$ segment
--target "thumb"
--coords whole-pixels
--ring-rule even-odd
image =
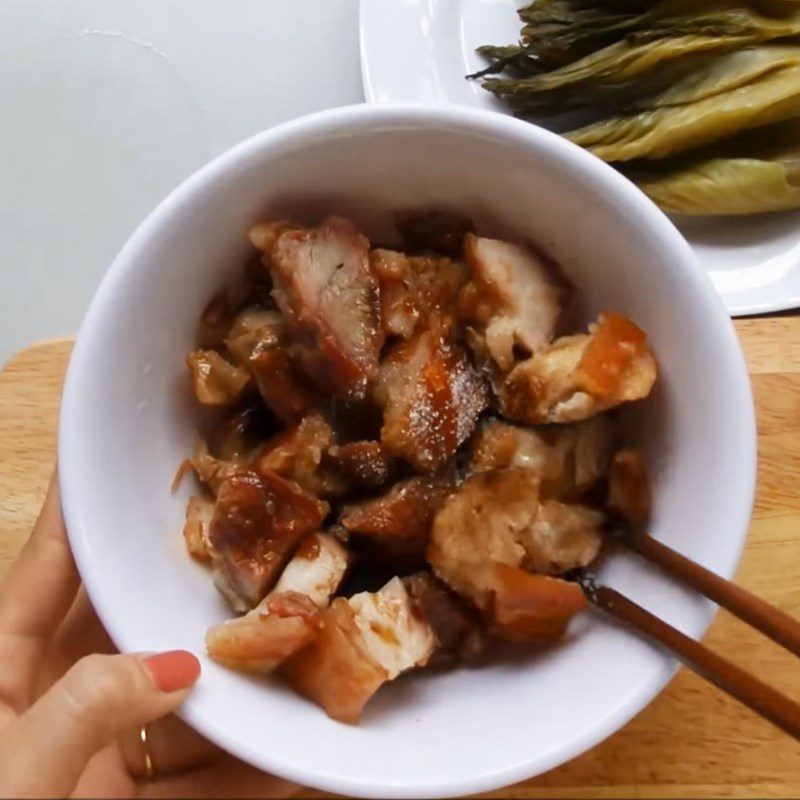
[[[0,734],[0,796],[69,796],[90,758],[125,730],[146,724],[175,710],[183,701],[200,674],[200,664],[196,657],[185,651],[174,651],[146,657],[127,655],[91,655],[80,660],[30,708]]]

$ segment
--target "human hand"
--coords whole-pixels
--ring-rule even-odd
[[[85,596],[70,552],[61,515],[58,482],[54,478],[32,534],[0,589],[0,796],[5,797],[261,797],[290,797],[298,787],[263,773],[222,752],[170,713],[182,703],[201,673],[197,658],[184,651],[152,655],[110,655],[115,651]],[[147,725],[147,751],[156,774],[146,781],[146,754],[140,735],[141,725]]]

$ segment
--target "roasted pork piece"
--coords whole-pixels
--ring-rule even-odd
[[[273,219],[253,225],[248,234],[254,250],[237,285],[215,295],[201,315],[195,351],[187,357],[195,395],[203,410],[198,445],[177,473],[175,487],[191,467],[201,488],[188,502],[183,533],[189,556],[210,566],[216,586],[241,616],[210,628],[206,638],[209,657],[232,669],[259,674],[275,672],[337,720],[354,724],[378,689],[408,670],[477,664],[521,646],[543,645],[564,635],[570,621],[587,604],[579,585],[564,579],[570,571],[590,565],[601,551],[601,529],[619,524],[641,529],[650,513],[650,490],[643,458],[634,448],[619,449],[613,407],[648,396],[658,372],[643,332],[629,319],[608,311],[585,333],[562,335],[571,288],[558,269],[534,247],[479,237],[468,220],[446,211],[402,213],[397,220],[405,251],[375,248],[349,220],[331,216],[315,226]]]
[[[374,391],[375,398],[383,409],[382,443],[390,453],[406,461],[419,471],[432,472],[441,468],[472,433],[478,418],[489,402],[488,389],[461,346],[452,342],[438,323],[391,347],[384,358]]]
[[[286,332],[283,320],[279,312],[255,307],[250,307],[243,310],[235,319],[225,340],[226,346],[240,364],[249,371],[265,404],[278,418],[287,423],[295,421],[311,410],[318,399],[302,379],[290,361],[286,347]]]
[[[596,416],[587,420],[567,425],[530,427],[510,424],[495,418],[484,420],[472,441],[469,467],[472,472],[482,472],[505,467],[520,466],[535,471],[540,480],[542,497],[563,500],[577,499],[593,487],[607,474],[615,439],[614,427],[606,416]]]
[[[562,423],[582,420],[626,402],[642,399],[648,395],[657,377],[656,362],[648,347],[644,333],[631,321],[613,312],[601,315],[596,325],[590,326],[589,333],[562,337],[515,367],[507,377],[500,393],[500,412],[509,419],[529,423]]]
[[[343,722],[354,723],[358,721],[367,702],[383,684],[394,679],[408,669],[426,664],[434,650],[436,641],[430,626],[419,617],[401,579],[395,578],[376,593],[363,592],[348,599],[337,598],[321,617],[321,627],[315,639],[289,659],[284,666],[284,672],[293,688],[316,702],[333,718]]]
[[[206,638],[207,650],[211,658],[234,669],[250,672],[268,673],[298,650],[313,640],[319,625],[320,611],[328,606],[331,597],[337,589],[347,568],[349,557],[344,547],[335,537],[325,533],[313,533],[303,540],[295,556],[288,564],[273,590],[253,609],[245,615],[213,627],[208,632]]]
[[[368,240],[348,221],[338,217],[330,217],[316,229],[288,229],[277,235],[269,250],[268,264],[274,285],[273,295],[287,325],[292,347],[303,370],[324,390],[340,398],[359,398],[365,395],[368,381],[376,376],[382,339],[379,321],[377,282],[370,269]]]
[[[498,580],[495,567],[499,564],[525,572],[558,575],[588,564],[597,556],[601,543],[601,514],[588,508],[540,499],[540,481],[535,471],[521,466],[474,475],[450,496],[435,516],[427,555],[436,575],[460,594],[467,597],[492,617]]]
[[[427,540],[434,515],[445,499],[455,489],[455,476],[452,470],[444,470],[436,474],[415,477],[396,483],[386,494],[344,506],[339,520],[347,531],[372,537],[382,538]]]
[[[465,254],[470,270],[470,279],[460,292],[459,311],[461,319],[475,331],[472,341],[482,355],[487,352],[501,371],[508,372],[514,365],[516,352],[529,356],[548,345],[556,335],[563,309],[569,298],[569,286],[555,265],[543,256],[521,246],[468,234],[465,239]]]
[[[257,473],[251,470],[235,474],[225,480],[220,487],[208,533],[208,540],[217,586],[237,611],[251,608],[260,601],[278,578],[285,564],[302,538],[319,528],[329,509],[327,504],[302,489],[297,483],[285,479],[270,470],[262,469]]]

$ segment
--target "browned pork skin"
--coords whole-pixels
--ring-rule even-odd
[[[293,559],[289,562],[274,589],[251,611],[244,616],[212,627],[206,635],[207,650],[211,658],[232,668],[247,672],[268,673],[295,652],[313,640],[318,627],[320,610],[327,607],[331,597],[337,589],[347,568],[349,557],[342,544],[330,534],[314,533],[304,539]]]
[[[525,247],[469,234],[465,237],[464,251],[472,276],[460,293],[459,313],[462,320],[471,326],[500,370],[506,372],[514,366],[516,348],[530,355],[548,344],[556,334],[562,311],[569,298],[568,285],[554,264]]]
[[[307,534],[319,528],[328,510],[327,504],[306,492],[295,482],[286,480],[270,470],[263,469],[258,473],[250,470],[235,474],[223,481],[219,489],[213,517],[209,528],[208,539],[217,586],[236,610],[247,610],[260,601],[275,581],[300,540]]]
[[[588,420],[567,425],[540,427],[526,427],[510,424],[497,419],[490,419],[483,422],[473,439],[469,467],[472,473],[513,466],[519,466],[534,470],[541,480],[541,497],[562,500],[576,500],[607,474],[616,435],[611,421],[605,415],[598,415]]]
[[[427,540],[434,515],[445,499],[454,489],[454,474],[448,469],[434,475],[414,477],[397,483],[384,495],[348,505],[343,508],[340,520],[344,528],[350,532],[378,538]]]
[[[378,316],[378,286],[369,266],[369,243],[350,222],[338,217],[330,217],[315,229],[288,229],[277,236],[269,252],[269,265],[274,285],[273,296],[284,317],[294,350],[303,369],[324,389],[340,399],[357,399],[365,397],[367,382],[377,374],[382,337]]]
[[[657,377],[657,367],[643,332],[628,319],[612,312],[601,314],[598,323],[586,334],[562,337],[515,367],[506,379],[500,394],[500,411],[508,419],[529,423],[566,423],[584,419],[625,402],[640,400],[648,395]]]
[[[468,598],[485,611],[491,612],[494,594],[498,591],[494,565],[499,564],[522,571],[535,570],[550,574],[560,574],[589,563],[597,556],[601,543],[599,528],[602,516],[584,507],[540,500],[540,482],[535,472],[520,466],[474,475],[448,498],[435,517],[427,554],[436,575],[460,594]]]
[[[339,598],[322,614],[320,631],[314,640],[286,661],[284,671],[292,687],[324,708],[328,715],[342,722],[357,723],[367,702],[383,684],[394,679],[401,673],[416,666],[425,666],[434,649],[436,640],[429,626],[419,617],[401,580],[395,577],[377,593],[364,592],[347,599]]]
[[[405,460],[419,471],[432,472],[441,468],[472,433],[479,415],[488,406],[488,391],[484,381],[471,364],[462,347],[447,341],[438,324],[417,333],[409,340],[395,345],[384,358],[374,394],[384,413],[381,441],[389,452]]]

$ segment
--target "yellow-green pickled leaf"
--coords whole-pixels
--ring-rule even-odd
[[[749,84],[705,98],[697,102],[645,111],[635,114],[608,118],[567,134],[567,138],[607,161],[626,161],[639,158],[661,158],[728,137],[739,131],[787,119],[800,114],[800,67],[789,67],[776,70]]]
[[[691,155],[658,162],[647,162],[627,169],[627,173],[656,203],[669,212],[698,215],[722,215],[758,213],[800,207],[800,119],[792,119],[783,122],[746,132]]]
[[[636,180],[637,185],[665,211],[690,215],[741,215],[800,208],[800,184],[790,182],[785,164],[743,158],[738,159],[713,159],[697,163],[694,167],[682,169],[655,178]]]

